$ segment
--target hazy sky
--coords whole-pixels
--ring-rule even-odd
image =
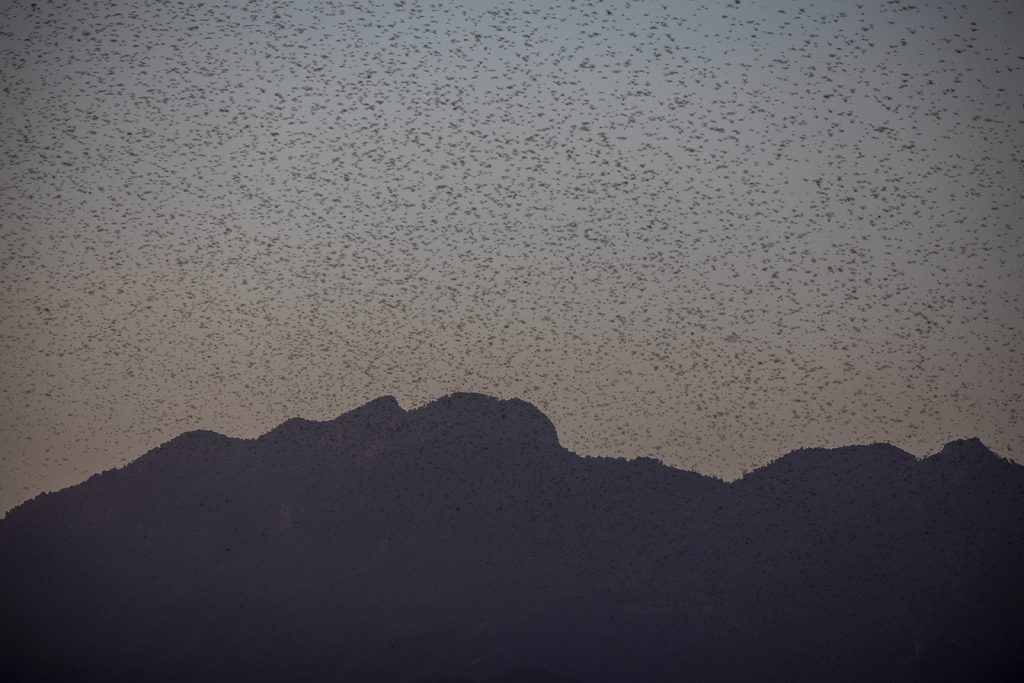
[[[327,420],[385,393],[409,409],[454,390],[530,400],[552,419],[564,445],[584,455],[653,455],[677,466],[730,478],[795,448],[886,441],[923,456],[955,437],[978,436],[998,453],[1021,461],[1024,438],[1024,266],[1024,4],[1012,1],[588,2],[24,2],[7,0],[0,11],[0,67],[3,155],[0,176],[0,510],[128,461],[183,431],[199,427],[252,438],[291,416]]]

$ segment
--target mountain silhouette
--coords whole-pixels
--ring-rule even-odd
[[[1024,665],[1024,468],[994,454],[975,438],[951,443],[923,460],[887,444],[795,451],[731,483],[669,467],[656,460],[582,457],[562,447],[550,419],[528,402],[459,392],[409,412],[385,396],[330,421],[289,420],[257,439],[236,439],[205,431],[186,432],[121,468],[104,472],[79,485],[25,502],[0,521],[0,678],[7,680],[191,680],[423,682],[451,681],[616,683],[622,681],[915,681],[1020,680]]]

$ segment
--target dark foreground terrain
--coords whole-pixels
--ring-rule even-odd
[[[977,440],[956,441],[922,461],[888,444],[793,452],[731,484],[662,465],[654,459],[582,458],[560,447],[552,423],[529,403],[458,393],[408,413],[387,396],[326,423],[290,420],[257,440],[240,440],[205,431],[186,433],[125,466],[58,493],[43,495],[11,511],[0,526],[0,680],[181,680],[555,683],[723,681],[1024,681],[1024,468],[996,456]]]

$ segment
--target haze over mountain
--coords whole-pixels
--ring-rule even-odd
[[[1024,468],[992,453],[978,439],[957,440],[923,460],[886,444],[795,451],[731,483],[666,466],[655,460],[582,457],[562,447],[551,420],[529,403],[460,392],[407,412],[389,395],[329,421],[289,420],[257,439],[236,439],[205,431],[187,432],[133,461],[68,489],[29,500],[0,520],[0,636],[5,644],[0,673],[5,680],[303,680],[409,682],[453,680],[613,682],[791,680],[1014,680],[1024,668]]]

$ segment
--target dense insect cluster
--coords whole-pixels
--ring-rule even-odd
[[[455,390],[525,398],[549,414],[564,442],[578,452],[642,456],[730,479],[794,447],[888,441],[921,455],[954,438],[977,435],[1001,454],[1020,458],[1022,274],[1024,12],[1015,1],[717,2],[337,2],[9,1],[0,10],[0,316],[0,435],[0,509],[122,463],[187,429],[204,428],[251,437],[288,417],[329,418],[386,393],[413,407]]]

